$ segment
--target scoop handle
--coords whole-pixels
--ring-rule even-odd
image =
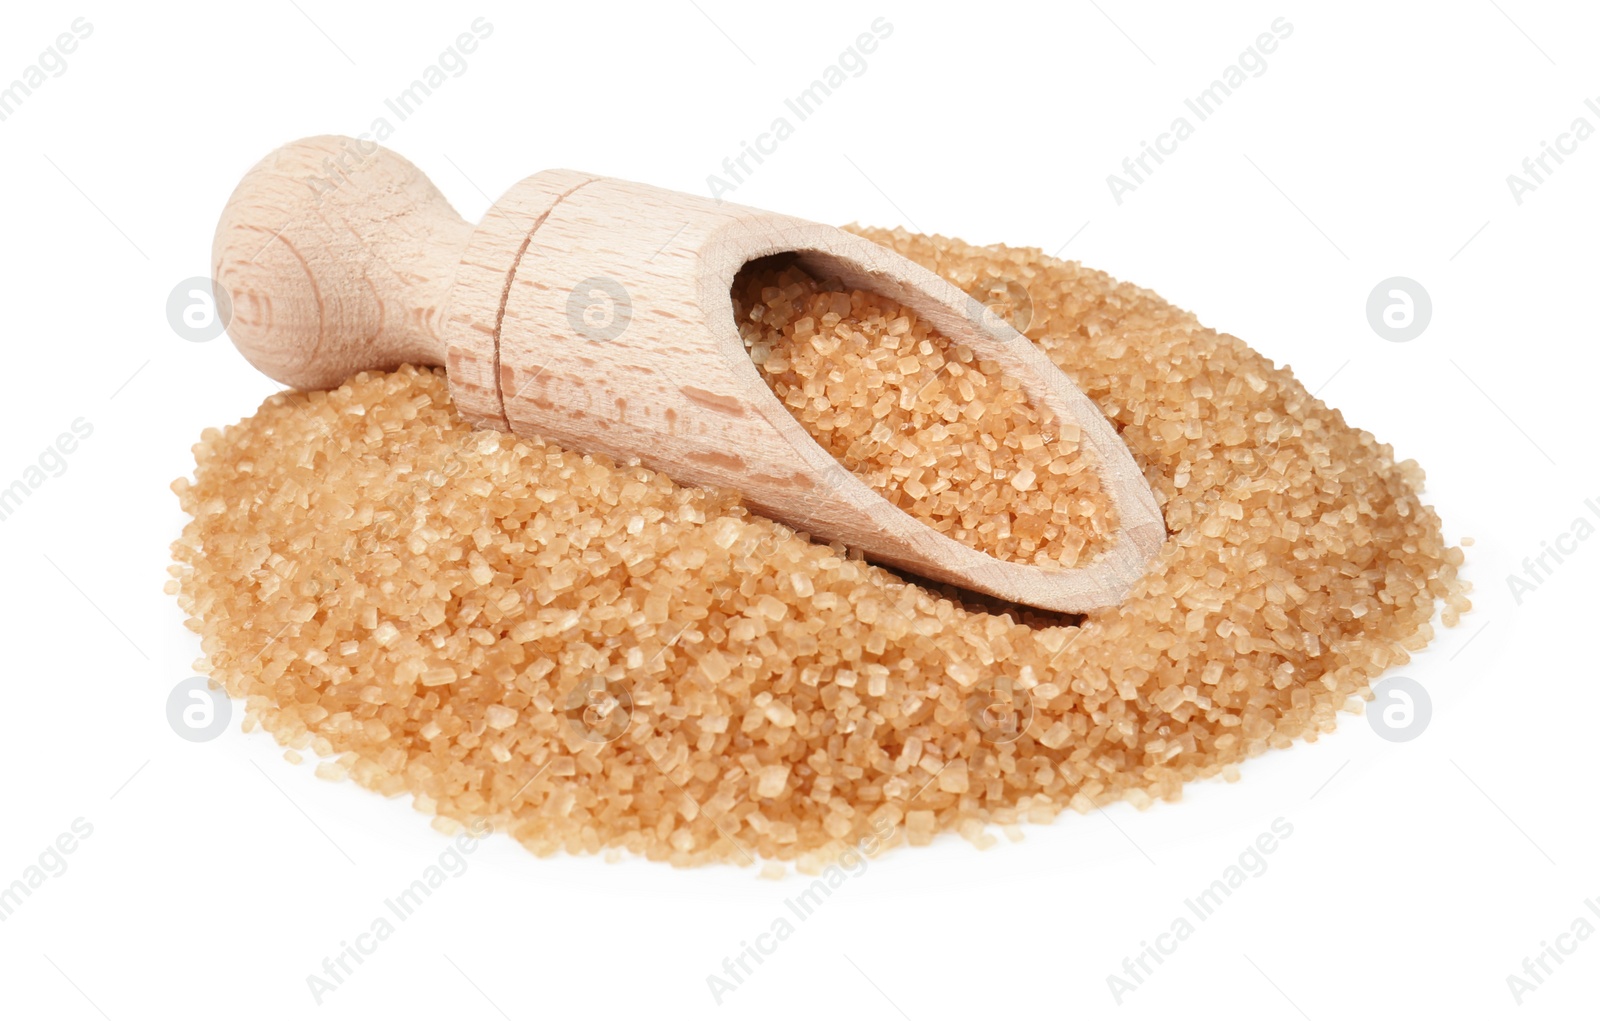
[[[358,371],[392,369],[403,363],[445,365],[443,323],[459,258],[473,231],[419,169],[399,155],[369,140],[321,135],[291,143],[271,153],[247,173],[227,203],[214,237],[212,277],[231,302],[230,338],[251,364],[278,382],[301,389],[333,388]]]

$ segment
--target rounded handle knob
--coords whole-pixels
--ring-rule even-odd
[[[291,143],[268,155],[243,178],[222,213],[213,246],[213,277],[231,301],[233,313],[227,332],[252,365],[282,384],[304,389],[332,388],[361,370],[391,369],[403,363],[443,365],[446,351],[442,328],[459,256],[473,230],[415,165],[371,141],[321,135]]]

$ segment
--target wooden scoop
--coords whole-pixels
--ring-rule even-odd
[[[454,403],[473,425],[544,437],[573,449],[640,460],[682,482],[738,489],[749,506],[818,537],[844,542],[880,562],[1016,602],[1057,611],[1082,611],[1119,603],[1166,537],[1157,502],[1125,446],[1094,404],[1029,341],[950,283],[887,249],[832,227],[688,194],[563,169],[538,173],[513,186],[475,227],[464,221],[415,165],[370,141],[319,136],[290,144],[269,155],[245,176],[224,211],[215,237],[213,277],[232,299],[230,336],[249,362],[274,379],[295,388],[330,388],[361,370],[388,370],[404,363],[446,366]],[[1051,569],[1002,561],[949,538],[889,503],[827,453],[786,410],[752,363],[734,321],[731,288],[736,273],[752,259],[791,252],[809,272],[908,306],[948,338],[1001,365],[1039,406],[1076,425],[1119,515],[1114,546],[1081,568]]]

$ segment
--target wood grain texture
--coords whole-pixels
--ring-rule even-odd
[[[513,186],[476,229],[464,223],[413,165],[382,148],[339,167],[336,188],[309,187],[304,178],[350,142],[323,138],[293,144],[265,159],[241,183],[218,225],[215,275],[235,301],[230,334],[252,363],[280,381],[299,387],[332,387],[357,371],[413,362],[447,366],[453,397],[470,421],[621,459],[634,457],[682,482],[738,489],[751,507],[811,534],[859,548],[874,560],[1007,599],[1052,610],[1081,611],[1118,604],[1166,538],[1159,508],[1140,470],[1104,416],[1032,343],[952,284],[895,253],[839,229],[715,200],[572,171],[541,172]],[[783,406],[751,363],[733,319],[731,283],[749,260],[793,252],[807,269],[910,307],[942,333],[1018,378],[1033,403],[1079,426],[1103,484],[1117,506],[1119,528],[1112,547],[1081,568],[1053,569],[1003,561],[956,542],[889,503],[821,448]]]
[[[227,329],[238,349],[262,372],[287,385],[308,389],[331,388],[362,369],[391,369],[405,363],[442,364],[445,348],[441,333],[459,253],[473,232],[420,170],[398,155],[371,142],[323,135],[284,146],[258,163],[240,183],[222,214],[213,248],[213,278],[229,292],[234,313]]]
[[[514,281],[536,231],[561,199],[596,178],[569,172],[550,172],[529,177],[511,188],[486,214],[461,254],[444,331],[447,348],[447,369],[453,399],[465,417],[476,426],[512,431],[501,397],[499,339],[505,307]]]

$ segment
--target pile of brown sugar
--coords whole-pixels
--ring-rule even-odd
[[[762,259],[745,267],[733,285],[735,317],[753,360],[793,416],[838,460],[893,503],[950,538],[1004,560],[1070,569],[1112,546],[1116,511],[1098,476],[1089,451],[1079,449],[1079,428],[1032,406],[1018,382],[962,345],[951,343],[909,309],[869,292],[845,290],[837,281],[818,281],[796,264]]]
[[[1177,798],[1187,781],[1233,771],[1242,759],[1332,730],[1338,709],[1358,709],[1372,680],[1430,642],[1435,609],[1449,626],[1470,606],[1436,514],[1418,498],[1423,472],[1310,395],[1287,371],[1147,292],[1036,252],[892,232],[862,232],[970,290],[997,276],[1026,289],[1033,308],[1025,331],[1107,414],[1152,483],[1171,536],[1124,604],[1071,623],[969,606],[748,512],[731,494],[680,486],[660,474],[509,435],[469,430],[451,405],[441,370],[359,375],[335,391],[274,396],[242,424],[202,435],[194,480],[173,485],[191,520],[175,545],[174,590],[205,650],[200,666],[283,744],[329,757],[318,772],[398,796],[449,821],[488,820],[539,854],[620,849],[679,864],[780,860],[810,871],[875,829],[916,845],[949,830],[985,845],[989,826],[1049,821],[1065,808]]]

